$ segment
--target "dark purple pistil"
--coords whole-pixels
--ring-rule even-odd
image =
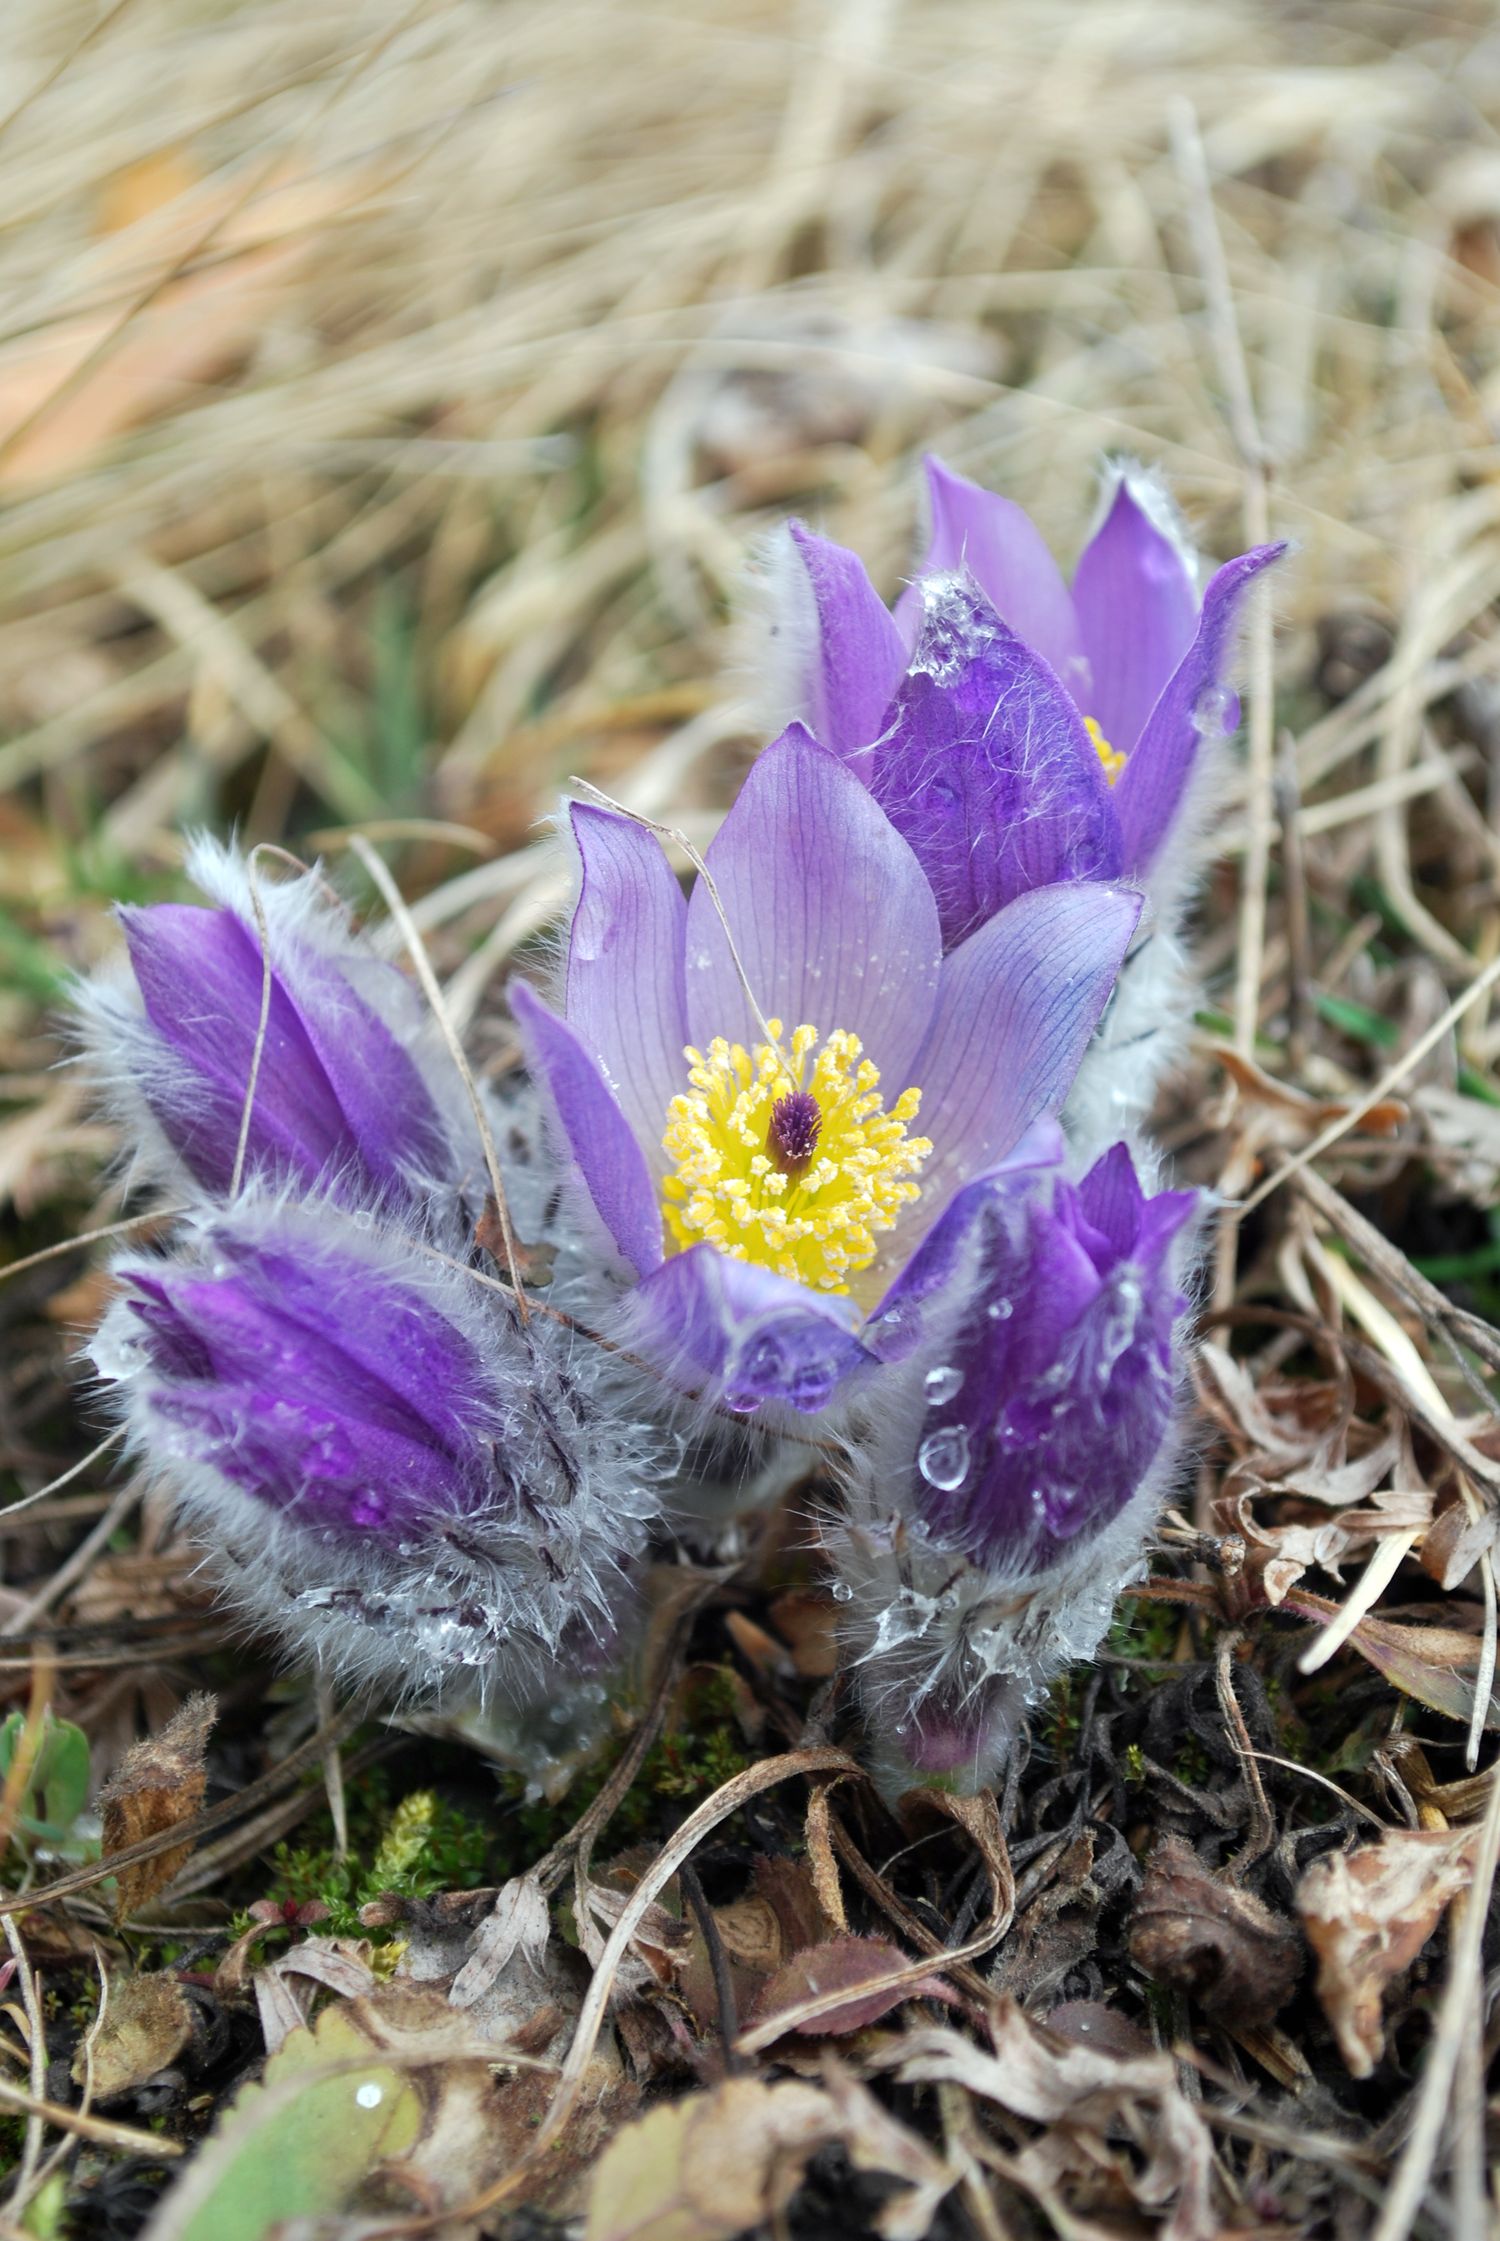
[[[810,1092],[798,1090],[781,1097],[773,1106],[768,1131],[766,1149],[777,1171],[791,1177],[800,1176],[807,1170],[815,1153],[822,1125],[822,1114],[816,1098]]]

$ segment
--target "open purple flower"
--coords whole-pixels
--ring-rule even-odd
[[[441,1262],[413,1255],[400,1233],[354,1227],[331,1206],[292,1205],[253,1191],[170,1258],[129,1257],[116,1269],[123,1288],[93,1347],[142,1458],[170,1487],[242,1610],[351,1680],[380,1683],[402,1694],[433,1695],[462,1675],[474,1688],[524,1696],[557,1656],[613,1646],[654,1506],[641,1430],[625,1409],[582,1399],[552,1327],[529,1333]]]
[[[686,901],[655,839],[618,813],[575,805],[571,823],[583,870],[568,952],[565,1019],[522,984],[512,990],[516,1019],[606,1246],[635,1279],[633,1308],[658,1358],[674,1358],[694,1387],[747,1413],[767,1403],[813,1412],[877,1358],[861,1326],[958,1189],[1007,1161],[1039,1118],[1060,1109],[1136,923],[1138,898],[1106,884],[1061,883],[1016,896],[945,954],[938,897],[918,855],[851,769],[795,725],[760,756],[707,856],[708,873]]]
[[[260,887],[271,973],[269,1002],[245,1145],[245,1174],[328,1188],[347,1201],[373,1204],[410,1194],[417,1182],[446,1174],[452,1163],[449,1134],[421,1061],[425,1041],[423,1015],[409,984],[354,934],[338,909],[306,877]],[[253,1067],[263,997],[263,952],[245,868],[227,852],[200,843],[191,861],[195,877],[217,907],[166,904],[120,910],[135,985],[101,983],[87,994],[84,1023],[91,1051],[138,1157],[156,1150],[159,1164],[179,1163],[202,1188],[223,1196],[232,1183]]]
[[[974,1767],[986,1779],[1022,1711],[1064,1662],[1092,1652],[1139,1554],[1171,1456],[1177,1378],[1173,1334],[1187,1303],[1179,1286],[1179,1241],[1198,1201],[1194,1192],[1143,1193],[1127,1148],[1119,1144],[1076,1186],[1059,1179],[1049,1197],[1006,1178],[984,1179],[962,1192],[915,1259],[874,1340],[899,1357],[898,1386],[858,1444],[851,1515],[829,1537],[849,1611],[843,1626],[852,1671],[873,1721],[898,1738],[897,1762],[923,1775]]]
[[[1101,524],[1085,548],[1069,589],[1038,531],[1019,506],[927,461],[934,531],[916,581],[889,615],[855,555],[792,523],[779,580],[784,705],[861,777],[920,859],[937,899],[948,949],[1020,892],[1065,878],[1144,879],[1157,863],[1186,803],[1204,742],[1223,738],[1238,722],[1238,702],[1225,681],[1246,590],[1285,545],[1261,546],[1221,566],[1199,600],[1194,560],[1158,487],[1138,469],[1119,470]]]

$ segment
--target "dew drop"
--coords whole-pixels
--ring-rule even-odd
[[[359,2107],[366,2109],[374,2109],[380,2105],[384,2097],[382,2086],[373,2082],[364,2082],[356,2090],[355,2098]]]
[[[924,1390],[928,1406],[938,1406],[951,1400],[957,1395],[964,1383],[964,1371],[950,1365],[942,1365],[928,1371],[924,1379]]]
[[[986,1313],[989,1319],[997,1321],[1008,1320],[1014,1312],[1013,1303],[1007,1298],[1002,1297],[991,1301],[986,1308]]]
[[[838,1603],[846,1604],[853,1600],[854,1591],[848,1583],[842,1580],[838,1580],[833,1583],[831,1591],[833,1599]]]
[[[1202,689],[1192,704],[1190,720],[1195,731],[1204,737],[1221,737],[1233,728],[1238,719],[1238,699],[1231,689],[1221,684],[1211,683]]]
[[[918,1452],[918,1469],[929,1484],[942,1491],[956,1491],[968,1475],[970,1459],[969,1434],[962,1425],[954,1425],[943,1428],[928,1435],[922,1442]]]

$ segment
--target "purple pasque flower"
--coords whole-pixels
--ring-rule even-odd
[[[1173,1457],[1185,1232],[1198,1200],[1194,1192],[1144,1193],[1127,1146],[1118,1144],[1076,1185],[1059,1179],[1049,1196],[1007,1177],[980,1180],[959,1194],[914,1259],[870,1339],[892,1361],[877,1413],[853,1441],[849,1512],[828,1531],[846,1661],[894,1782],[935,1775],[985,1782],[1006,1750],[1022,1713],[1066,1661],[1092,1653],[1139,1555]]]
[[[122,1290],[93,1343],[94,1360],[143,1460],[164,1483],[241,1611],[345,1680],[405,1696],[434,1697],[453,1684],[524,1700],[561,1683],[556,1663],[609,1652],[625,1620],[653,1506],[654,1446],[619,1397],[580,1384],[569,1335],[539,1318],[523,1331],[510,1304],[470,1285],[460,1264],[415,1252],[403,1231],[351,1221],[329,1203],[295,1202],[253,1188],[229,1211],[194,1225],[171,1257],[128,1256],[115,1269]]]
[[[855,555],[792,523],[777,571],[777,624],[783,705],[862,778],[919,857],[936,897],[949,949],[1017,894],[1064,878],[1147,879],[1181,816],[1206,743],[1223,738],[1238,722],[1238,701],[1226,682],[1246,590],[1286,546],[1263,545],[1221,566],[1199,599],[1194,558],[1159,487],[1138,467],[1116,468],[1102,519],[1067,586],[1036,527],[1020,507],[927,460],[933,533],[916,581],[889,615]]]
[[[956,1192],[1008,1160],[1036,1121],[1061,1106],[1136,924],[1138,897],[1106,884],[1062,883],[1015,897],[945,956],[937,897],[919,857],[852,769],[795,725],[757,759],[686,900],[654,837],[621,814],[576,804],[570,815],[583,875],[570,931],[563,1017],[521,983],[511,993],[518,1026],[605,1248],[634,1279],[631,1312],[652,1355],[702,1396],[748,1413],[764,1405],[816,1412],[877,1359],[862,1326]]]
[[[269,1002],[245,1145],[244,1174],[330,1190],[345,1202],[372,1204],[411,1195],[455,1165],[447,1075],[429,1058],[425,1017],[407,981],[356,934],[314,874],[287,881],[263,879],[258,886],[271,968]],[[200,840],[189,867],[213,907],[167,904],[120,910],[131,977],[100,980],[80,997],[87,1052],[138,1162],[187,1177],[212,1195],[226,1195],[233,1181],[260,1022],[264,983],[263,947],[245,864],[230,852]]]

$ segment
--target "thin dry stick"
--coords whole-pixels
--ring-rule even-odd
[[[256,1092],[268,1031],[273,982],[269,929],[259,888],[256,860],[260,850],[251,850],[247,866],[249,892],[260,944],[262,973],[258,1020],[244,1095],[234,1162],[228,1195],[232,1201],[239,1196],[247,1155]]]
[[[1500,1849],[1500,1783],[1497,1779],[1491,1790],[1461,1925],[1452,1942],[1448,1975],[1420,2086],[1415,2122],[1370,2241],[1406,2241],[1419,2214],[1449,2111],[1454,2078],[1463,2045],[1465,2009],[1483,1998],[1482,1948]]]
[[[319,1724],[327,1736],[323,1757],[323,1774],[335,1842],[335,1857],[341,1861],[348,1856],[349,1844],[346,1796],[339,1735],[337,1731],[337,1707],[332,1685],[321,1676],[316,1685],[316,1698]]]
[[[1174,156],[1183,182],[1188,223],[1206,299],[1214,350],[1225,392],[1230,430],[1243,466],[1245,534],[1250,546],[1269,542],[1269,499],[1267,465],[1222,242],[1214,211],[1213,190],[1196,114],[1189,100],[1177,100],[1169,111]],[[1271,615],[1262,586],[1251,590],[1248,752],[1245,788],[1247,840],[1242,878],[1235,1016],[1235,1046],[1245,1058],[1253,1057],[1258,1022],[1273,814],[1273,650]]]
[[[96,1945],[93,1956],[98,1973],[100,1990],[98,2007],[82,2041],[84,2076],[78,2115],[85,2120],[89,2117],[94,2101],[94,2049],[108,2012],[109,1980],[102,1950]],[[62,2138],[34,2175],[32,2194],[40,2193],[55,2170],[59,2168],[76,2146],[78,2134],[64,2129]],[[26,2201],[18,2195],[15,2200],[17,2217],[24,2216]]]
[[[516,1245],[492,1132],[471,1070],[447,1011],[441,990],[423,942],[396,883],[382,859],[360,833],[350,835],[350,845],[372,878],[403,938],[430,1009],[465,1088],[479,1136],[501,1232],[517,1313],[523,1325],[530,1321],[530,1309],[519,1271]]]
[[[1223,1220],[1242,1220],[1286,1182],[1317,1159],[1387,1097],[1486,993],[1500,980],[1500,956],[1496,957],[1384,1075],[1337,1119],[1307,1145],[1275,1169],[1246,1199],[1227,1202],[1220,1211]]]
[[[0,1626],[0,1639],[13,1639],[26,1632],[35,1619],[56,1603],[85,1572],[141,1497],[143,1490],[139,1482],[132,1481],[117,1494],[94,1527],[72,1554],[27,1601]]]
[[[113,1223],[81,1232],[31,1253],[0,1268],[0,1283],[6,1282],[20,1273],[93,1243],[156,1224],[164,1223],[188,1212],[186,1204],[151,1211]]]
[[[1288,953],[1287,1048],[1289,1064],[1295,1076],[1301,1072],[1306,1062],[1311,1013],[1311,950],[1306,873],[1295,744],[1291,732],[1283,731],[1280,738],[1275,785],[1275,804],[1281,832],[1282,860],[1285,882],[1285,907]]]
[[[45,2123],[37,2105],[45,2102],[47,2058],[45,2026],[35,1982],[15,1920],[8,1915],[4,1921],[5,1934],[15,1960],[28,2028],[32,2105],[28,2112],[22,2160],[8,2204],[18,2216],[24,2208],[41,2155]]]
[[[122,1443],[127,1436],[127,1427],[121,1427],[104,1438],[95,1449],[59,1476],[31,1494],[20,1498],[0,1510],[0,1517],[9,1517],[21,1511],[29,1509],[80,1477],[114,1447]]]
[[[177,2158],[186,2152],[182,2145],[169,2137],[89,2115],[82,2111],[27,2094],[7,2081],[0,2078],[0,2104],[100,2145],[157,2160]]]

